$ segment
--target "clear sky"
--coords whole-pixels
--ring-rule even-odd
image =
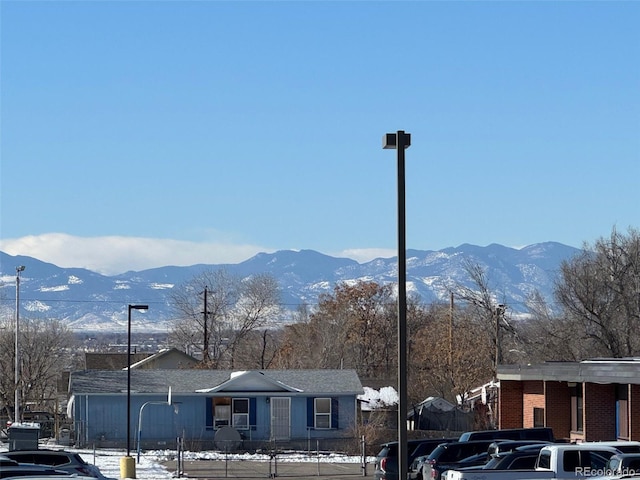
[[[406,247],[431,251],[463,244],[521,246],[552,240],[578,247],[618,230],[640,227],[640,2],[632,1],[335,1],[0,1],[1,26],[1,189],[0,250],[13,255],[28,255],[66,267],[88,267],[108,274],[172,264],[237,263],[259,252],[304,248],[363,261],[378,256],[394,256],[397,248],[397,152],[382,149],[382,135],[402,129],[412,134],[412,145],[406,152]]]

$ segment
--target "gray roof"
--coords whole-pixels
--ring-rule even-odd
[[[196,370],[192,369],[176,370],[135,370],[131,369],[131,393],[167,393],[170,385],[174,394],[184,394],[205,395],[195,391],[214,387],[230,380],[233,370]],[[268,379],[301,390],[303,395],[316,394],[363,394],[363,388],[355,370],[342,369],[340,370],[267,370],[255,371],[263,374]],[[69,392],[76,395],[95,394],[123,394],[127,388],[127,370],[91,370],[71,373]]]
[[[499,380],[514,380],[519,381],[530,380],[561,381],[581,383],[601,383],[640,384],[640,358],[601,358],[574,362],[548,362],[532,365],[499,365],[497,376]]]
[[[107,353],[85,352],[85,369],[90,370],[96,369],[113,370],[119,370],[127,367],[129,359],[127,353],[111,352]],[[130,361],[133,364],[151,356],[151,353],[132,353]]]

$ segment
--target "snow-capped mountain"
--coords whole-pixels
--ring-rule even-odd
[[[165,330],[171,317],[169,292],[204,271],[223,268],[231,274],[245,277],[259,273],[269,273],[280,283],[284,308],[292,311],[303,302],[313,309],[320,294],[331,292],[338,282],[364,280],[395,284],[397,280],[397,258],[380,258],[361,264],[351,259],[331,257],[311,250],[294,251],[286,250],[270,254],[262,253],[238,264],[211,265],[196,265],[184,267],[169,266],[111,276],[106,276],[81,268],[63,268],[27,256],[13,256],[0,252],[0,313],[6,319],[15,315],[16,267],[23,264],[26,268],[21,274],[20,289],[21,316],[37,318],[54,318],[64,321],[75,331],[123,331],[127,328],[127,304],[149,304],[149,312],[136,312],[136,330]],[[516,249],[494,244],[484,247],[465,244],[458,247],[434,251],[407,250],[407,291],[420,297],[425,303],[448,302],[450,287],[460,284],[472,287],[465,269],[466,262],[470,261],[486,268],[486,275],[497,302],[505,304],[514,312],[525,312],[525,300],[536,290],[551,303],[554,283],[561,262],[579,253],[578,249],[553,242],[547,242]]]

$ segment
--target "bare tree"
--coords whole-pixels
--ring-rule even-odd
[[[176,318],[173,323],[170,335],[172,343],[179,345],[194,354],[202,356],[204,368],[234,367],[236,353],[243,341],[252,339],[251,333],[260,329],[280,315],[280,297],[278,284],[274,278],[266,274],[258,275],[244,280],[231,275],[224,269],[205,271],[172,292],[172,303]]]
[[[71,348],[74,344],[73,334],[67,327],[55,320],[21,318],[19,343],[21,366],[19,387],[21,391],[22,405],[32,404],[36,408],[53,408],[57,389],[57,381],[62,371],[70,366]],[[8,415],[13,416],[15,384],[15,335],[10,321],[5,321],[0,330],[0,399]]]
[[[275,322],[280,318],[281,312],[279,287],[276,280],[271,275],[263,274],[258,274],[242,281],[240,285],[239,297],[231,316],[231,335],[229,343],[231,369],[235,366],[235,353],[241,343],[247,339],[250,333]],[[263,337],[264,342],[267,337]]]
[[[176,316],[170,334],[170,338],[173,343],[180,346],[192,354],[202,357],[204,366],[216,367],[220,361],[226,349],[224,342],[225,334],[229,329],[231,320],[230,313],[239,296],[240,282],[223,269],[217,270],[207,270],[189,280],[183,285],[173,290],[171,294],[172,307]]]
[[[577,333],[594,342],[602,352],[611,357],[621,357],[637,355],[640,351],[640,341],[636,334],[640,326],[640,232],[630,228],[627,235],[621,234],[614,228],[609,238],[599,238],[593,246],[585,244],[582,253],[572,259],[562,263],[560,278],[556,285],[555,294],[563,309],[566,319],[574,321],[580,327]]]
[[[468,313],[475,316],[478,323],[482,328],[484,335],[491,341],[493,348],[489,354],[495,372],[498,365],[504,362],[505,340],[505,331],[512,336],[517,332],[507,317],[507,310],[505,305],[497,301],[496,295],[490,285],[486,270],[479,264],[469,260],[465,264],[465,270],[469,276],[472,283],[472,288],[459,284],[454,289],[455,295],[469,304]]]
[[[528,315],[516,324],[520,343],[514,346],[514,350],[506,351],[507,363],[537,363],[547,361],[578,361],[588,356],[598,356],[606,353],[584,334],[580,324],[576,319],[557,314],[547,303],[538,292],[534,292],[527,300]]]
[[[239,342],[234,355],[234,362],[235,368],[258,369],[262,370],[272,368],[276,368],[276,360],[279,352],[282,333],[282,329],[275,329],[263,328],[248,333],[242,342]]]

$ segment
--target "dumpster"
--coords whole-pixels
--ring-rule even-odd
[[[9,449],[10,451],[17,450],[34,450],[38,449],[38,443],[40,431],[40,425],[37,423],[26,423],[13,423],[8,429],[8,435]]]

